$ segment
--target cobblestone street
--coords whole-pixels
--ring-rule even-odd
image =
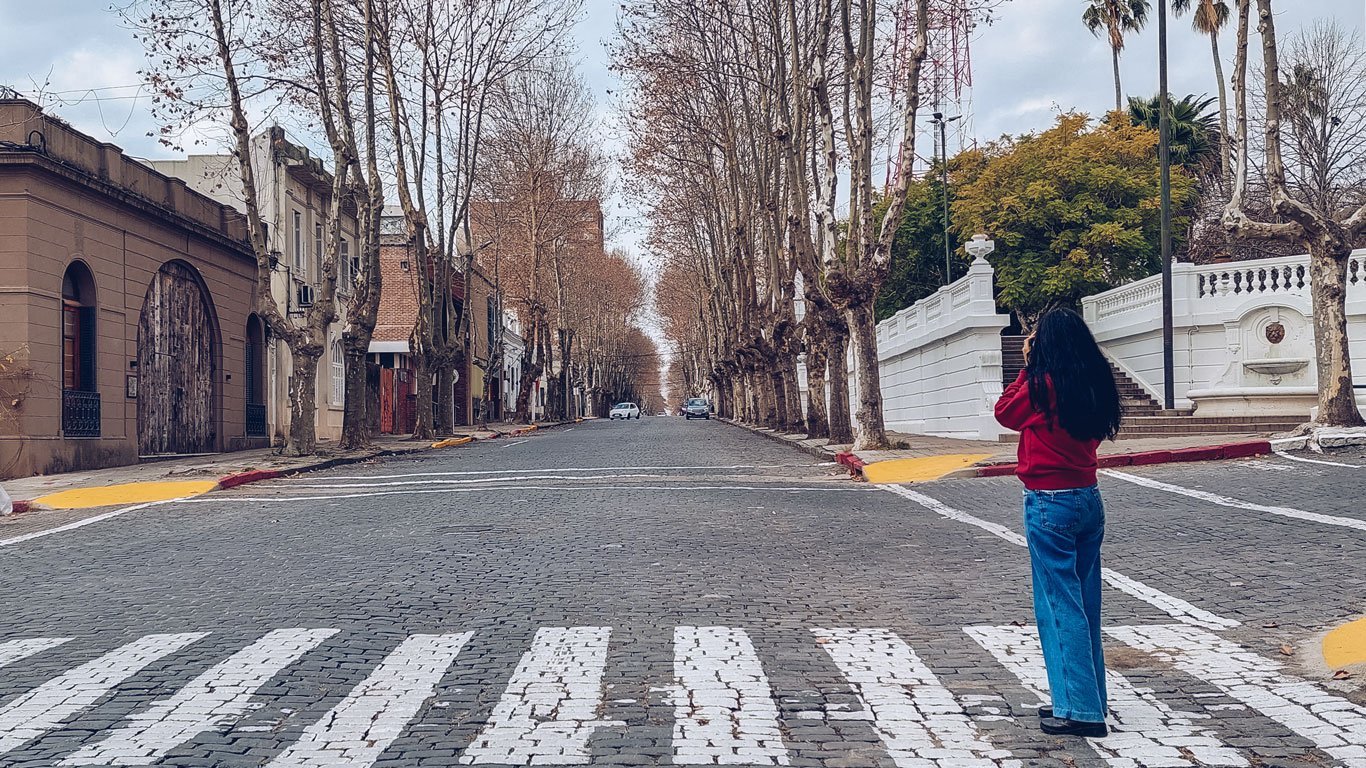
[[[176,502],[79,513],[31,513],[0,531],[0,766],[181,766],[730,765],[958,767],[973,766],[1366,766],[1366,668],[1342,673],[1323,664],[1321,637],[1365,612],[1366,450],[1106,471],[1105,613],[1112,733],[1097,741],[1043,736],[1035,714],[1047,686],[1034,627],[1017,480],[999,477],[888,487],[850,481],[843,469],[724,423],[655,417],[625,422],[604,421],[311,473]]]

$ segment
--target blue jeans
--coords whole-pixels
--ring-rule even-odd
[[[1098,487],[1091,487],[1052,491],[1025,491],[1024,505],[1026,538],[1031,557],[1034,607],[1055,717],[1088,722],[1104,722],[1107,709],[1104,659],[1101,637],[1101,575],[1100,552],[1104,531],[1104,511]]]

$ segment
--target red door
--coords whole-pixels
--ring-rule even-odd
[[[380,394],[380,433],[385,434],[394,434],[394,369],[386,369],[381,370],[379,390]]]

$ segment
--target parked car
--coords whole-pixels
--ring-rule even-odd
[[[709,420],[711,411],[709,401],[704,398],[691,398],[686,401],[683,410],[684,416],[690,420],[694,418],[703,418]]]
[[[611,410],[609,414],[610,419],[614,420],[619,419],[641,419],[641,409],[634,403],[625,402],[615,405]]]

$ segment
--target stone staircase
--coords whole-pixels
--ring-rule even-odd
[[[1110,366],[1118,389],[1124,414],[1119,439],[1167,437],[1175,435],[1206,434],[1268,434],[1291,431],[1301,425],[1307,418],[1287,416],[1223,417],[1195,416],[1191,410],[1166,410],[1142,387],[1122,372],[1111,362]],[[1024,336],[1002,336],[1003,386],[1012,383],[1024,366],[1022,347]]]

